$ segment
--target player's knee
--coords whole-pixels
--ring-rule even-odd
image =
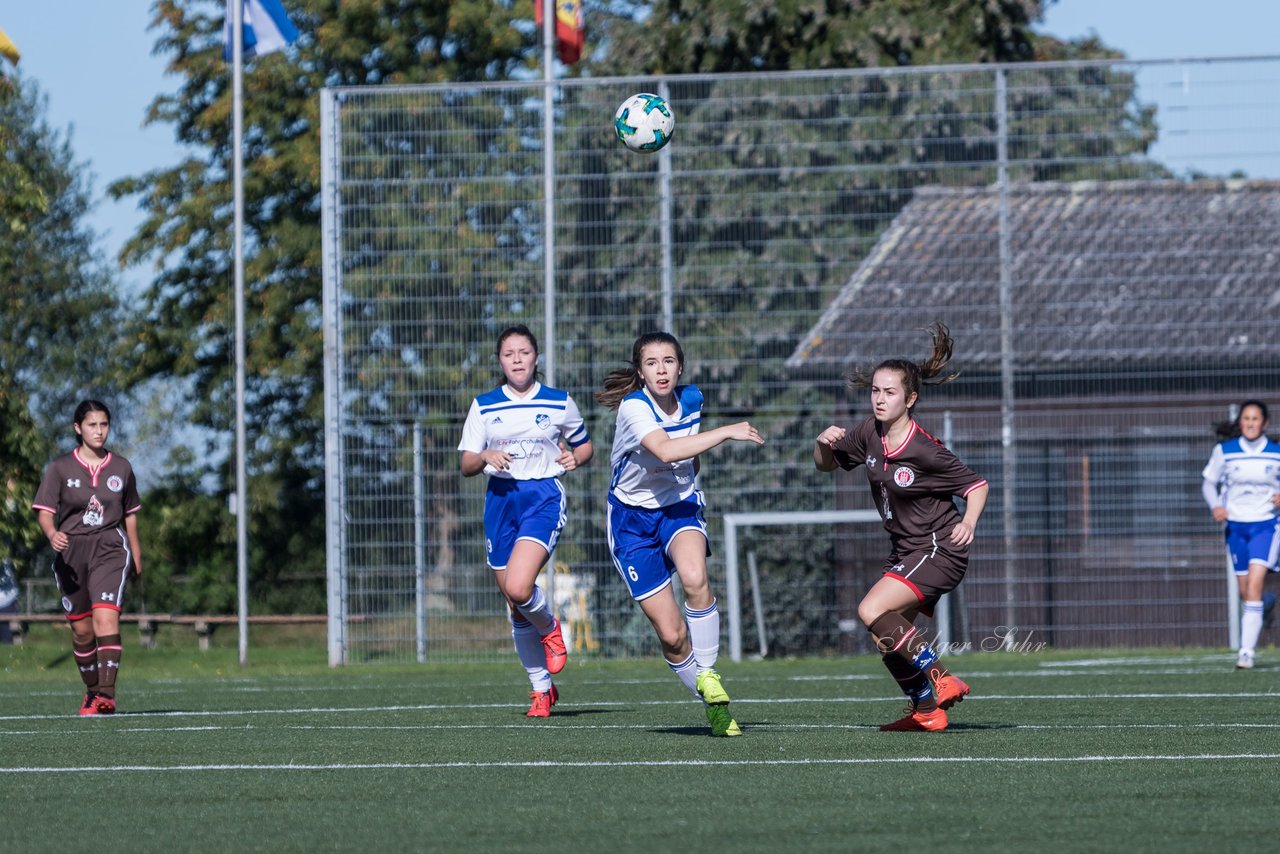
[[[865,599],[859,603],[857,611],[859,619],[867,629],[872,629],[875,622],[887,612],[882,606],[874,603],[870,603]]]
[[[660,642],[667,653],[674,654],[684,653],[689,647],[687,626],[682,622],[674,626],[667,628],[660,628],[658,633]]]

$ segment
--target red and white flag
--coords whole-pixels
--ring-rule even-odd
[[[585,41],[585,30],[582,5],[581,0],[555,0],[556,20],[556,41],[558,58],[566,65],[576,63],[581,57]],[[543,22],[543,0],[533,0],[535,24],[540,28]]]

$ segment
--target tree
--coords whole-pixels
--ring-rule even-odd
[[[299,0],[285,4],[303,36],[292,50],[252,60],[245,73],[246,276],[249,521],[253,596],[263,605],[283,573],[322,573],[324,565],[323,440],[319,122],[319,91],[323,86],[505,79],[517,73],[532,42],[497,15],[490,0]],[[130,327],[132,379],[167,377],[188,381],[193,389],[192,422],[223,436],[230,434],[234,410],[231,365],[233,305],[231,287],[232,201],[230,180],[230,78],[221,43],[224,4],[219,0],[159,0],[153,8],[158,50],[171,56],[170,69],[184,78],[178,93],[154,100],[147,121],[173,124],[177,138],[194,152],[182,163],[114,184],[110,191],[117,197],[136,195],[148,216],[122,253],[128,264],[157,259],[157,274],[143,297],[145,309]],[[230,459],[215,470],[216,492],[224,496],[234,488]],[[510,11],[515,2],[495,4]]]
[[[20,569],[28,568],[41,539],[29,506],[44,466],[60,437],[70,443],[70,422],[75,402],[83,396],[108,397],[116,387],[111,378],[112,335],[119,324],[115,285],[94,248],[94,234],[84,223],[91,201],[83,168],[74,161],[69,142],[44,121],[45,104],[34,83],[23,83],[0,75],[0,321],[0,496],[0,547],[16,558]],[[99,337],[86,334],[86,330],[101,330]]]

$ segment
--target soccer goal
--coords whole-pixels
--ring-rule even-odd
[[[843,523],[882,523],[879,514],[874,510],[752,512],[727,514],[723,515],[726,571],[726,589],[730,657],[734,662],[742,660],[742,597],[738,535],[740,529],[769,526],[786,526]],[[758,576],[751,565],[750,580],[751,592],[762,651],[767,650],[767,635],[764,619]]]

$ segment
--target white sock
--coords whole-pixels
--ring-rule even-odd
[[[545,652],[538,631],[530,622],[512,617],[512,634],[516,652],[529,677],[531,686],[534,691],[545,692],[550,690],[552,682],[551,677],[546,668]]]
[[[555,619],[550,609],[548,601],[541,588],[535,585],[534,592],[528,601],[519,604],[518,608],[522,616],[529,622],[538,629],[539,635],[544,635],[550,632],[554,625]]]
[[[694,655],[699,673],[714,668],[717,661],[720,641],[720,622],[717,602],[714,600],[708,608],[698,610],[690,609],[686,602],[684,609]]]
[[[675,663],[668,661],[669,666],[696,698],[701,699],[696,687],[697,665],[695,657],[692,652],[683,662]]]
[[[1243,606],[1243,611],[1241,619],[1241,644],[1240,651],[1253,654],[1262,628],[1263,618],[1263,603],[1259,601],[1244,601]]]

